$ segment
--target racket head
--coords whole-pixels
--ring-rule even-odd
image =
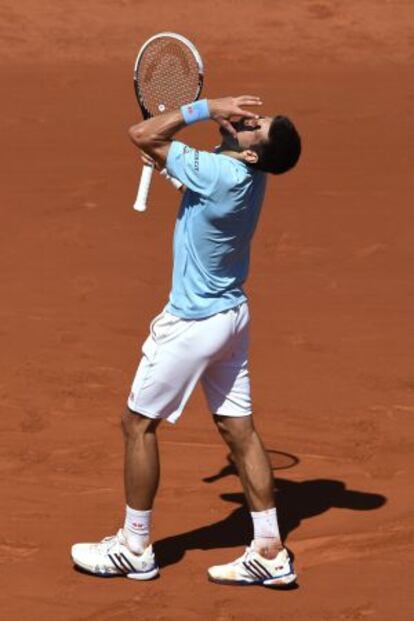
[[[199,98],[203,86],[204,70],[202,59],[194,44],[185,37],[179,34],[171,32],[162,32],[153,36],[144,43],[137,56],[134,68],[134,88],[144,119],[177,109]]]

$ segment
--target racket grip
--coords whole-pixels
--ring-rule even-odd
[[[166,168],[164,168],[160,171],[160,175],[162,176],[171,183],[171,184],[175,189],[179,190],[183,187],[183,183],[181,182],[177,179],[173,177],[168,174]]]
[[[144,164],[142,170],[140,182],[137,195],[135,202],[133,206],[134,210],[141,212],[145,211],[147,207],[147,202],[153,171],[153,165]]]

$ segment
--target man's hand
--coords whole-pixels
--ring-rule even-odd
[[[187,126],[179,109],[175,110],[145,120],[129,129],[129,134],[134,144],[145,154],[144,158],[148,156],[154,160],[161,169],[164,168],[172,138],[180,130]],[[245,106],[258,106],[262,104],[260,97],[254,96],[239,96],[208,100],[210,117],[235,137],[236,132],[230,122],[233,117],[241,117],[253,119],[259,119],[259,115],[244,109]]]
[[[140,158],[144,165],[153,166],[155,170],[159,171],[161,176],[168,180],[174,188],[182,193],[186,191],[185,185],[168,175],[166,168],[161,168],[159,164],[151,157],[142,150],[140,150]]]
[[[228,97],[217,99],[212,99],[208,100],[210,115],[210,117],[235,137],[237,133],[229,121],[234,117],[242,117],[246,118],[259,119],[259,115],[250,111],[243,109],[246,106],[258,106],[262,105],[261,98],[256,96],[247,96],[232,97]]]
[[[154,159],[148,155],[142,150],[140,150],[140,156],[141,160],[145,166],[146,165],[153,166],[156,170],[160,170],[160,167]]]

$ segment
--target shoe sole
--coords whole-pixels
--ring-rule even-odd
[[[75,567],[79,568],[83,572],[101,578],[110,578],[125,577],[130,579],[142,581],[151,580],[159,576],[159,569],[155,568],[149,572],[137,573],[129,573],[127,574],[110,572],[106,573],[102,572],[96,572],[92,570],[88,567],[72,559],[74,563]]]
[[[216,584],[226,585],[243,586],[264,586],[270,588],[275,588],[279,589],[290,588],[296,584],[297,576],[296,574],[290,574],[281,578],[260,580],[256,581],[247,581],[243,580],[239,581],[213,578],[209,573],[208,575],[208,580]]]
[[[151,580],[159,576],[159,569],[155,569],[150,572],[145,572],[145,574],[139,573],[131,573],[126,575],[127,578],[140,581]]]

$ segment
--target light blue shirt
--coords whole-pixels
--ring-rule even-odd
[[[236,306],[247,299],[242,287],[248,275],[250,250],[250,243],[255,230],[264,196],[266,175],[229,156],[197,150],[177,141],[173,141],[169,150],[166,166],[168,173],[187,186],[177,218],[174,236],[174,253],[172,288],[166,310],[172,314],[185,319],[201,319]]]

